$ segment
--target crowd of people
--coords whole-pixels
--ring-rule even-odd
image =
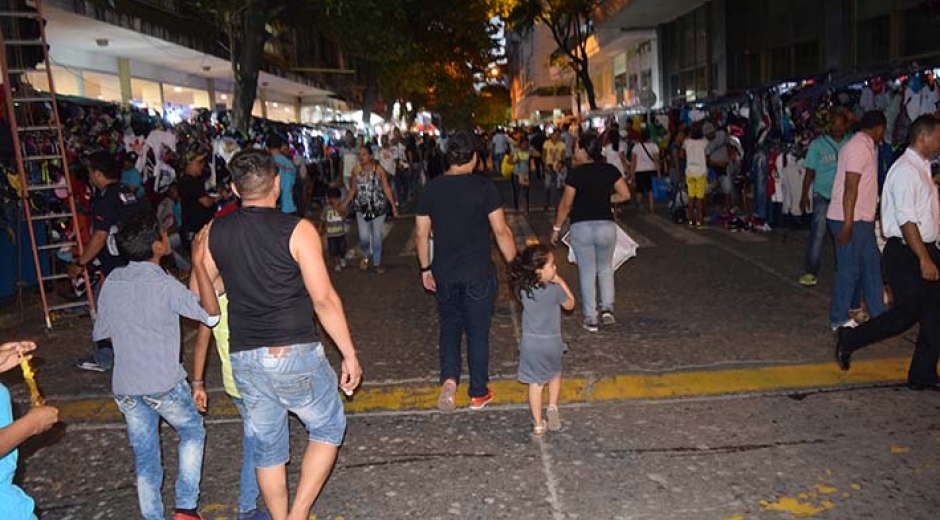
[[[436,298],[439,324],[440,378],[439,410],[454,411],[462,374],[461,342],[466,337],[469,409],[481,410],[496,398],[489,386],[489,333],[498,286],[496,269],[506,268],[512,291],[523,305],[518,380],[528,385],[534,437],[562,428],[559,406],[563,351],[560,312],[576,308],[576,294],[558,274],[554,250],[567,226],[578,271],[582,326],[589,333],[616,323],[614,269],[618,206],[630,201],[654,213],[663,182],[673,192],[672,207],[690,226],[704,227],[708,190],[720,211],[756,203],[743,165],[747,153],[727,129],[705,120],[667,130],[652,124],[632,134],[610,120],[602,131],[573,125],[479,135],[464,131],[438,139],[396,132],[373,143],[348,131],[337,154],[341,159],[324,178],[301,172],[297,143],[275,133],[262,146],[247,146],[214,166],[224,173],[212,191],[205,181],[210,153],[202,146],[188,146],[179,157],[181,175],[156,199],[153,176],[133,171],[137,157],[100,152],[87,157],[88,181],[95,187],[87,246],[68,268],[74,276],[93,264],[100,272],[94,356],[79,363],[80,368],[112,372],[112,391],[125,420],[134,455],[140,512],[148,520],[164,517],[158,423],[162,418],[178,432],[180,449],[174,520],[196,519],[206,434],[201,413],[209,406],[204,381],[210,338],[214,338],[226,388],[244,422],[239,519],[305,519],[329,476],[347,427],[337,388],[350,395],[360,386],[362,371],[330,271],[346,267],[348,221],[357,221],[362,269],[382,273],[383,221],[416,197],[415,244],[421,286]],[[835,244],[836,270],[829,323],[837,335],[836,362],[848,371],[852,352],[920,324],[908,381],[913,390],[940,390],[938,334],[940,207],[930,160],[940,154],[940,121],[926,114],[912,122],[908,149],[889,169],[880,191],[877,145],[888,126],[884,114],[873,110],[859,117],[835,110],[825,131],[808,147],[799,205],[813,214],[802,284],[816,284],[827,233]],[[497,188],[490,170],[511,180],[514,211],[528,213],[531,183],[542,183],[547,209],[554,205],[552,233],[545,243],[518,250]],[[55,423],[55,408],[45,407],[16,422],[23,426],[0,440],[1,469],[15,467],[15,444]],[[288,412],[299,416],[308,432],[300,479],[292,502],[287,489]],[[180,366],[179,316],[200,322],[191,377]],[[0,490],[6,510],[31,511],[32,502],[12,486],[12,472]],[[28,342],[0,346],[0,371],[36,348]],[[321,329],[343,355],[339,377],[325,359]],[[160,267],[168,257],[189,288]],[[877,221],[887,242],[882,256],[876,238]],[[492,238],[506,266],[498,267],[492,258]],[[0,407],[0,427],[13,419]],[[327,180],[319,196],[316,178]],[[257,508],[260,495],[268,511]],[[147,324],[133,317],[147,314]]]

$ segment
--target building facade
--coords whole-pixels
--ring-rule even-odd
[[[135,105],[160,111],[171,120],[185,118],[195,108],[230,109],[234,90],[233,72],[226,50],[211,37],[214,32],[207,21],[186,16],[181,4],[174,0],[131,0],[119,3],[117,11],[90,1],[46,0],[42,7],[47,20],[46,30],[56,91],[60,94]],[[332,114],[347,107],[335,98],[333,91],[315,79],[291,73],[287,68],[322,59],[331,66],[342,65],[338,48],[327,43],[316,45],[305,42],[305,46],[272,44],[265,48],[265,64],[259,76],[259,89],[252,115],[285,122],[308,122],[316,114]],[[37,90],[49,90],[45,71],[38,70],[25,76]],[[316,55],[298,54],[300,48],[314,50]]]

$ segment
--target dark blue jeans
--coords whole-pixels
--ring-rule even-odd
[[[815,276],[819,275],[820,269],[822,249],[828,234],[829,236],[826,216],[830,202],[828,199],[817,193],[813,193],[813,209],[809,240],[806,253],[805,266],[804,272]]]
[[[461,372],[461,338],[465,333],[467,340],[467,355],[470,380],[469,397],[478,397],[487,394],[489,350],[489,334],[494,304],[497,292],[497,282],[494,276],[477,280],[437,285],[436,297],[438,305],[440,324],[440,348],[441,382],[452,379],[459,383]]]

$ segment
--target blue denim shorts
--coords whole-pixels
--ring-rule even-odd
[[[288,413],[294,413],[304,424],[308,432],[310,441],[338,446],[342,444],[346,425],[344,410],[338,391],[338,378],[328,362],[321,343],[310,343],[282,347],[260,348],[231,354],[231,362],[236,385],[244,400],[247,424],[255,439],[254,466],[264,468],[285,464],[289,459],[289,442]]]

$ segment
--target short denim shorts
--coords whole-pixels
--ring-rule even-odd
[[[338,446],[342,444],[346,425],[344,410],[338,390],[338,380],[324,353],[322,343],[310,343],[279,347],[264,347],[230,354],[236,386],[245,403],[247,427],[253,432],[255,440],[254,463],[256,467],[271,467],[283,464],[289,461],[289,442],[288,413],[293,413],[302,421],[308,432],[310,441]]]

